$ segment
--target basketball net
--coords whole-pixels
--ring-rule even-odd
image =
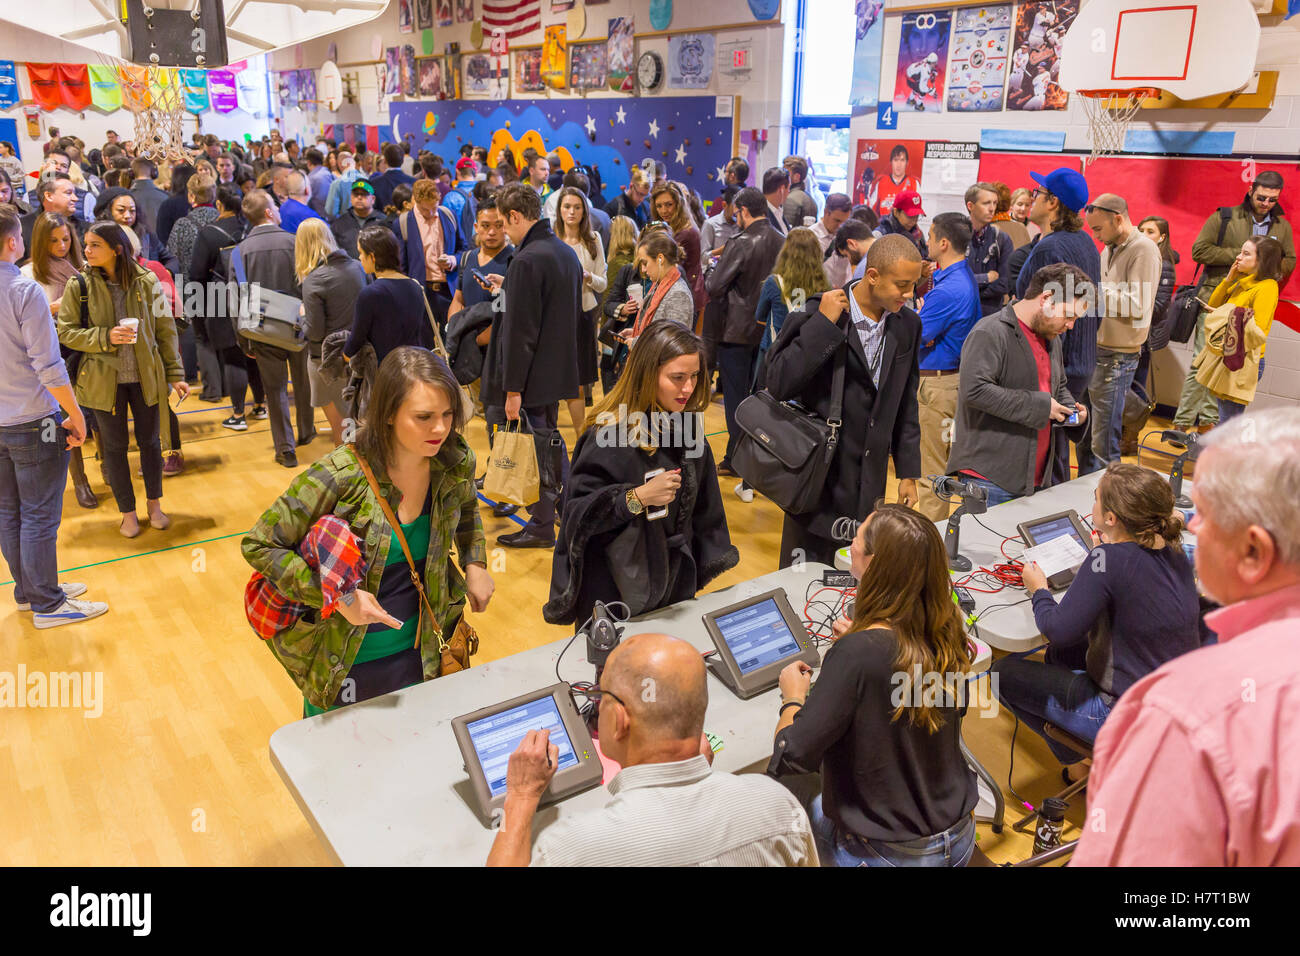
[[[100,57],[103,63],[115,69],[121,92],[121,107],[134,115],[135,134],[133,140],[135,155],[160,164],[173,164],[189,161],[189,154],[185,149],[182,125],[185,103],[184,88],[177,68],[131,64],[113,57]]]
[[[1085,167],[1100,158],[1122,151],[1128,129],[1147,98],[1159,97],[1159,91],[1150,87],[1124,90],[1081,90],[1077,93],[1082,99],[1089,126],[1090,138],[1092,146],[1090,155],[1085,162]]]

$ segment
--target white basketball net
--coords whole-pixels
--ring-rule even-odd
[[[135,65],[108,55],[100,55],[100,63],[114,69],[121,89],[121,108],[134,116],[134,133],[133,141],[135,155],[162,164],[188,161],[189,155],[184,148],[182,121],[185,110],[184,86],[176,69],[145,65]]]
[[[1090,155],[1084,167],[1102,157],[1115,154],[1122,150],[1128,129],[1149,94],[1146,90],[1133,90],[1122,93],[1092,96],[1077,94],[1082,100],[1088,121],[1092,146]]]

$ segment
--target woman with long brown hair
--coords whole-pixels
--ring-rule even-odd
[[[424,348],[400,347],[381,363],[356,443],[339,447],[307,468],[271,506],[241,543],[244,558],[258,573],[245,592],[248,619],[304,694],[304,717],[380,695],[468,666],[467,655],[450,662],[442,648],[453,640],[467,605],[476,613],[485,610],[494,591],[474,485],[475,457],[465,437],[459,384],[444,361]],[[400,529],[385,515],[386,506]]]
[[[35,280],[44,290],[49,301],[52,315],[57,318],[62,298],[69,280],[79,272],[83,266],[80,243],[76,232],[64,217],[55,213],[44,212],[37,216],[33,229],[29,261],[21,267],[21,273]],[[69,474],[73,483],[75,497],[81,507],[91,509],[98,506],[98,499],[91,487],[85,472],[82,446],[71,448]],[[85,414],[88,430],[93,429],[94,415]],[[64,349],[65,362],[72,350]]]
[[[657,218],[667,224],[683,253],[680,268],[691,290],[696,311],[702,308],[704,299],[704,280],[701,259],[701,245],[699,229],[694,221],[682,189],[672,181],[663,181],[654,187],[650,196],[652,207]]]
[[[1132,463],[1111,463],[1095,489],[1092,523],[1102,542],[1084,562],[1059,603],[1047,588],[1047,578],[1033,562],[1022,571],[1025,588],[1032,598],[1035,622],[1048,643],[1044,662],[1029,661],[1015,654],[994,663],[995,692],[1020,720],[1041,736],[1066,768],[1080,759],[1078,753],[1045,736],[1044,725],[1049,722],[1083,740],[1093,741],[1117,699],[1136,682],[1171,659],[1201,646],[1199,597],[1191,563],[1181,547],[1182,516],[1175,513],[1173,493],[1166,477]]]
[[[816,687],[811,687],[811,668],[799,661],[782,670],[779,680],[782,701],[770,773],[821,773],[821,794],[812,801],[809,814],[824,866],[965,866],[974,849],[976,781],[961,752],[960,722],[965,704],[952,699],[954,688],[963,686],[971,658],[960,613],[953,600],[945,546],[933,521],[900,504],[882,504],[860,526],[851,547],[852,572],[858,581],[852,621],[837,621],[835,645],[825,654]]]
[[[710,581],[739,562],[738,552],[730,541],[711,450],[704,436],[703,413],[709,403],[702,342],[692,331],[674,322],[656,322],[635,342],[619,382],[592,411],[575,448],[554,555],[550,599],[542,611],[548,623],[583,625],[596,602],[623,601],[635,615],[692,597]]]
[[[606,261],[601,242],[592,222],[588,201],[584,193],[573,186],[560,189],[553,226],[556,236],[572,247],[583,269],[581,308],[577,324],[577,342],[579,394],[566,402],[575,432],[581,432],[586,406],[598,376],[598,364],[596,348],[596,318],[599,311],[599,297],[607,288]]]

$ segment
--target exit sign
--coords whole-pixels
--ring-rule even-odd
[[[732,52],[732,69],[747,69],[750,65],[749,61],[750,51],[747,49],[737,49]]]

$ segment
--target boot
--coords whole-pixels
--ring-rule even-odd
[[[79,447],[72,449],[70,460],[69,471],[72,478],[76,500],[81,507],[88,509],[96,508],[99,503],[97,497],[91,488],[85,473],[82,449]]]

